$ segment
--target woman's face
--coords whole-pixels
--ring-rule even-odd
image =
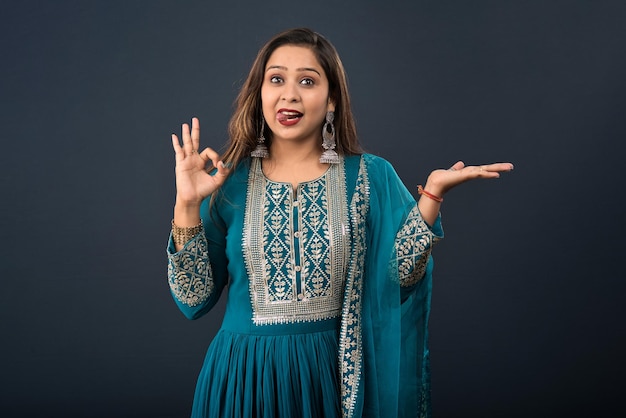
[[[321,141],[321,127],[328,111],[334,111],[334,105],[329,98],[329,86],[327,77],[311,49],[302,46],[286,45],[278,48],[271,54],[266,64],[263,82],[261,88],[261,95],[263,114],[267,124],[273,134],[272,141]]]

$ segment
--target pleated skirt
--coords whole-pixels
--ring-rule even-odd
[[[221,329],[210,345],[197,382],[191,418],[286,417],[322,417],[329,418],[340,417],[340,389],[337,364],[338,352],[338,338],[336,330],[286,335],[249,335],[235,333]]]

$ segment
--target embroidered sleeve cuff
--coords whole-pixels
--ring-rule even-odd
[[[171,291],[174,297],[181,303],[191,307],[199,305],[207,300],[211,295],[214,289],[214,282],[208,254],[208,245],[206,237],[204,233],[200,233],[185,245],[179,252],[175,252],[175,249],[171,235],[169,241],[167,250],[168,258],[168,280]]]
[[[396,262],[398,270],[398,278],[399,282],[402,287],[407,287],[415,285],[424,275],[427,263],[433,244],[443,237],[443,230],[441,226],[440,215],[431,228],[423,219],[416,204],[409,214],[404,224],[397,234],[395,243],[396,255]]]

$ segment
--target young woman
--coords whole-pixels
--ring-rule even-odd
[[[460,161],[447,170],[435,170],[428,176],[417,203],[387,161],[361,151],[351,110],[344,69],[336,50],[324,37],[308,29],[292,29],[276,35],[259,52],[241,92],[229,127],[230,141],[223,157],[210,148],[200,149],[200,124],[196,118],[182,127],[182,145],[177,135],[171,135],[176,158],[176,201],[168,252],[168,276],[173,297],[179,308],[190,320],[204,315],[214,306],[225,286],[230,288],[223,324],[211,344],[198,379],[192,417],[385,417],[430,415],[428,336],[433,242],[443,237],[439,214],[443,194],[456,185],[475,178],[495,178],[514,167],[509,162],[467,167]]]

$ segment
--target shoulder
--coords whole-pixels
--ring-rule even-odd
[[[371,193],[376,194],[381,194],[393,189],[405,188],[401,180],[391,163],[382,157],[372,154],[365,153],[360,155],[355,155],[344,157],[346,174],[348,179],[352,179],[355,181],[359,178],[366,183]]]
[[[367,163],[373,166],[386,167],[391,167],[391,163],[382,157],[374,154],[365,153],[362,156]]]
[[[377,195],[384,200],[386,199],[397,200],[397,202],[405,202],[414,201],[413,197],[391,163],[382,157],[371,154],[363,154],[363,166],[367,173],[371,196]]]
[[[361,155],[362,162],[365,168],[371,176],[386,178],[390,176],[397,177],[396,171],[390,162],[382,157],[372,154],[366,153]]]
[[[346,163],[352,164],[361,162],[370,167],[374,167],[393,168],[390,162],[383,158],[374,154],[365,153],[361,154],[357,154],[343,157]]]

